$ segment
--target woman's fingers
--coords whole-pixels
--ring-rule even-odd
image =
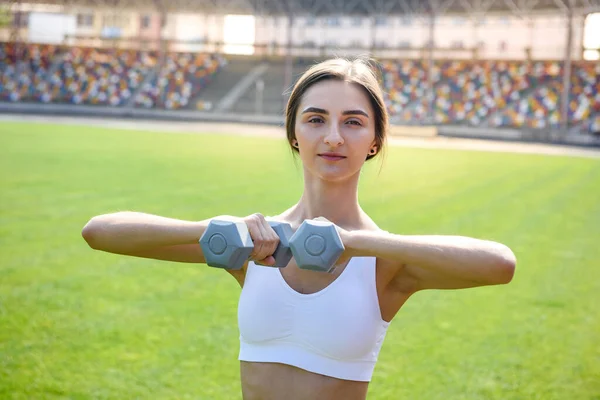
[[[254,244],[254,248],[249,258],[254,261],[266,265],[273,265],[275,261],[272,255],[275,251],[279,242],[279,237],[269,224],[265,217],[259,213],[255,213],[243,219],[248,227],[249,232]]]
[[[275,258],[272,256],[267,256],[265,259],[257,261],[255,261],[255,264],[259,265],[272,266],[275,264]]]
[[[253,249],[248,258],[255,261],[257,256],[261,251],[263,239],[263,235],[261,227],[260,218],[259,214],[252,214],[244,219],[248,228],[248,230],[254,245]]]

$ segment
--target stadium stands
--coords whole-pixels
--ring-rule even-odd
[[[557,64],[556,68],[561,73],[551,76],[543,85],[537,86],[533,92],[507,108],[502,114],[495,119],[494,126],[525,126],[533,128],[559,127],[562,122],[562,117],[560,111],[562,103],[561,98],[563,89],[562,72],[562,67]],[[596,63],[575,62],[572,66],[570,99],[568,109],[568,113],[571,124],[582,124],[600,109],[600,65]]]
[[[25,46],[17,46],[11,43],[0,43],[0,100],[13,102],[20,101],[43,101],[41,94],[43,89],[47,83],[47,74],[59,50],[57,47],[48,45],[39,45],[33,44]]]
[[[594,63],[578,63],[578,67],[575,70],[575,77],[571,91],[570,108],[569,106],[570,118],[575,122],[585,124],[588,120],[592,131],[600,133],[600,62]]]
[[[266,70],[258,76],[264,81],[261,110],[265,114],[282,114],[285,102],[286,81],[284,61],[238,56],[231,57],[208,53],[166,53],[163,60],[158,53],[134,50],[69,47],[29,44],[18,47],[10,43],[0,43],[0,101],[85,104],[98,106],[209,110],[258,65],[267,63]],[[431,121],[435,123],[498,127],[557,128],[561,126],[561,99],[563,88],[563,63],[556,61],[512,61],[436,60],[432,67],[433,99],[428,98],[429,63],[419,60],[383,60],[381,66],[385,100],[392,117],[403,122]],[[570,125],[594,132],[600,131],[600,63],[577,61],[572,63],[570,99],[568,109]],[[240,94],[230,110],[241,113],[256,113],[256,85],[252,84]],[[293,67],[291,79],[293,83],[309,64],[298,59]],[[428,119],[429,101],[433,106],[432,119]]]
[[[213,76],[226,65],[226,61],[222,56],[214,54],[170,53],[166,55],[164,63],[150,81],[146,83],[135,99],[136,106],[142,106],[148,108],[156,107],[170,109],[178,109],[187,107],[191,99],[210,83]],[[210,108],[207,103],[204,108]]]
[[[516,102],[525,97],[528,91],[536,86],[543,85],[549,81],[552,68],[537,62],[532,69],[522,62],[505,62],[486,61],[482,62],[453,62],[443,66],[441,70],[442,80],[435,90],[438,98],[436,102],[436,121],[444,123],[466,123],[472,125],[478,125],[485,121],[493,112],[504,109],[508,104]]]
[[[386,93],[386,103],[391,115],[400,115],[403,120],[423,120],[426,110],[426,103],[423,101],[427,93],[427,64],[420,61],[404,60],[406,61],[395,62],[385,61],[382,63],[383,79],[382,83]],[[408,107],[410,103],[413,107]]]
[[[43,96],[50,92],[49,101],[82,104],[121,106],[125,104],[139,86],[150,69],[156,62],[156,55],[129,50],[111,50],[87,48],[72,48],[65,52],[54,73],[48,76],[49,85],[41,96]]]
[[[227,63],[220,55],[200,54],[170,53],[166,55],[164,64],[160,66],[158,56],[155,52],[146,52],[134,50],[85,48],[81,47],[61,48],[50,46],[26,45],[23,56],[19,57],[16,53],[14,44],[4,43],[0,45],[0,100],[9,101],[32,101],[113,106],[124,106],[132,103],[137,106],[176,109],[187,106],[191,98],[196,95],[209,83],[211,78]]]
[[[561,96],[563,88],[563,63],[552,61],[538,61],[529,63],[521,61],[436,61],[433,66],[434,95],[433,102],[433,121],[437,123],[479,126],[545,128],[558,128],[562,122],[561,115]],[[427,114],[427,63],[409,60],[397,62],[383,62],[384,78],[383,82],[387,93],[386,101],[391,113],[406,121],[423,121]],[[592,117],[600,112],[600,64],[592,62],[574,62],[572,66],[569,117],[571,124],[582,124],[587,121],[590,126],[594,126]]]

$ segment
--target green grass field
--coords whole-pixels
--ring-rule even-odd
[[[298,200],[302,187],[301,166],[294,162],[284,140],[218,135],[167,134],[85,127],[0,122],[0,399],[240,399],[236,306],[240,287],[224,272],[201,265],[180,264],[119,256],[90,250],[80,235],[82,226],[94,215],[122,210],[135,210],[183,219],[198,220],[221,214],[278,213]],[[370,164],[363,173],[360,199],[363,207],[384,229],[401,234],[455,234],[500,241],[510,246],[518,257],[517,274],[510,285],[453,291],[429,291],[416,294],[397,315],[389,330],[370,388],[369,399],[405,399],[600,400],[600,160],[560,157],[391,147],[380,173],[378,163]]]

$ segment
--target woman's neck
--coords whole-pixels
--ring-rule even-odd
[[[286,213],[286,219],[293,220],[293,225],[300,224],[307,219],[313,219],[319,217],[323,217],[329,220],[335,224],[345,229],[356,229],[360,228],[364,213],[359,204],[358,199],[358,177],[352,177],[350,181],[336,183],[330,182],[326,182],[320,179],[305,179],[304,191],[298,203],[291,208]]]

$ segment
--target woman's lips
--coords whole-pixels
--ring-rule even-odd
[[[319,156],[329,161],[338,161],[346,158],[346,157],[338,153],[320,153]]]

